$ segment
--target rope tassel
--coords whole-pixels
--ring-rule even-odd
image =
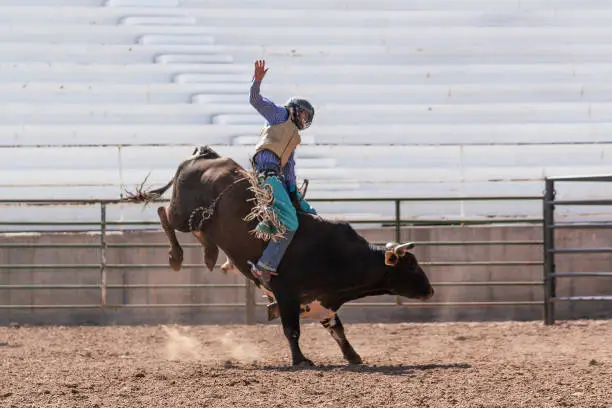
[[[274,199],[273,191],[271,186],[264,184],[263,178],[259,178],[254,170],[249,170],[245,175],[250,185],[248,189],[254,194],[254,198],[247,200],[255,203],[252,210],[243,220],[247,221],[258,220],[258,225],[251,232],[257,238],[265,241],[282,239],[286,231],[286,226],[279,220],[278,215],[273,207]]]

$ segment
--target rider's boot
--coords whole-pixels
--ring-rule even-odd
[[[257,265],[251,262],[252,261],[247,261],[250,266],[252,275],[258,279],[261,283],[267,290],[272,291],[270,284],[271,279],[273,275],[279,275],[275,271],[271,271],[268,269],[259,265],[259,262]]]
[[[263,286],[267,289],[271,291],[270,283],[273,276],[278,275],[277,268],[281,261],[287,249],[293,238],[295,231],[287,230],[280,239],[270,240],[257,264],[249,263],[251,267],[251,273],[260,280]]]

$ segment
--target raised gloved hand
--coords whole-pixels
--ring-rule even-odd
[[[302,211],[315,215],[317,215],[317,212],[305,199],[300,202],[300,207],[302,210]]]
[[[261,82],[263,79],[269,68],[265,68],[265,60],[256,60],[254,66],[255,66],[254,71],[254,79]]]

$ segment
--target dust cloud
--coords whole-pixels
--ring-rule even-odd
[[[169,360],[195,360],[200,361],[204,359],[201,350],[201,344],[196,339],[185,334],[180,333],[176,328],[170,328],[165,326],[161,326],[167,335],[166,346],[166,355]]]
[[[232,360],[240,362],[255,362],[261,358],[261,352],[255,344],[245,341],[237,336],[232,330],[219,335],[213,340],[209,340],[203,344],[196,338],[190,335],[188,329],[184,328],[162,326],[166,336],[165,350],[166,358],[170,360],[213,362]]]
[[[227,350],[233,359],[242,362],[249,362],[258,360],[261,358],[261,354],[257,346],[252,343],[245,342],[237,337],[235,333],[230,331],[226,333],[220,340],[225,350]]]

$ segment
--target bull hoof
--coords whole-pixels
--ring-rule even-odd
[[[308,359],[305,359],[298,362],[294,361],[293,364],[294,367],[299,368],[303,368],[314,367],[315,365],[312,361]]]
[[[177,261],[173,258],[169,258],[169,263],[173,271],[178,272],[181,268],[182,262]]]
[[[280,317],[280,312],[279,308],[278,303],[274,302],[267,305],[267,315],[268,321],[271,321],[279,317]]]
[[[181,268],[183,261],[183,256],[182,252],[178,254],[173,254],[171,250],[169,253],[169,263],[171,267],[174,271],[179,271]]]
[[[364,363],[359,355],[355,355],[348,358],[347,359],[350,365],[360,365]]]

